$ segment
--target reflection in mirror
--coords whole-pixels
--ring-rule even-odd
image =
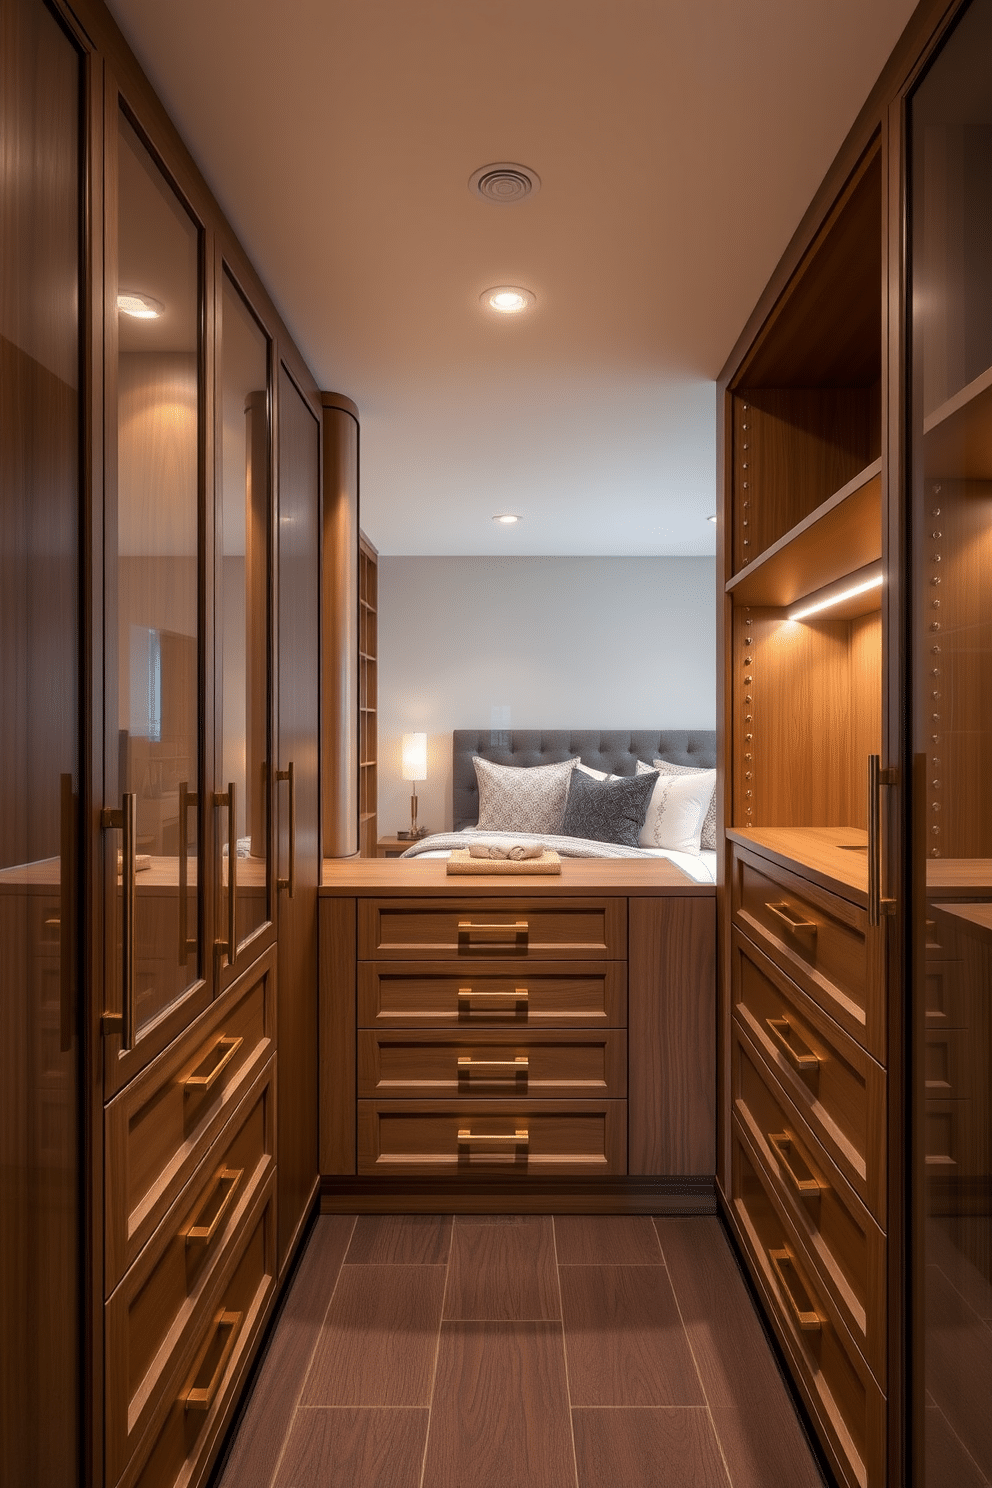
[[[270,918],[268,861],[269,821],[267,780],[268,742],[268,587],[270,508],[268,409],[269,342],[226,273],[223,282],[221,375],[223,392],[221,562],[216,620],[222,632],[221,704],[222,720],[221,788],[235,784],[236,822],[230,824],[228,807],[220,830],[224,861],[222,923],[227,926],[231,878],[229,856],[235,851],[236,937],[240,945]]]
[[[199,688],[199,305],[198,230],[124,115],[120,116],[118,145],[118,322],[117,397],[118,679],[120,791],[136,794],[135,988],[132,1028],[136,1036],[199,977],[199,758],[202,727]]]

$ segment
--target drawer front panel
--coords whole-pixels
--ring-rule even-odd
[[[734,858],[733,905],[735,923],[751,938],[848,1032],[880,1060],[885,1056],[884,993],[884,941],[882,929],[868,927],[866,911],[779,866],[753,857],[738,848]]]
[[[784,1225],[744,1144],[736,1132],[732,1145],[732,1207],[737,1230],[769,1304],[773,1320],[794,1365],[796,1379],[809,1406],[825,1446],[841,1478],[851,1488],[875,1487],[884,1481],[885,1398],[817,1277],[816,1269]]]
[[[885,1073],[864,1050],[826,1017],[770,960],[735,931],[733,941],[732,986],[735,1019],[748,1033],[788,1104],[795,1108],[877,1219],[884,1214],[884,1145]]]
[[[257,1218],[248,1227],[227,1271],[227,1278],[207,1309],[183,1359],[162,1424],[151,1430],[121,1488],[168,1488],[189,1482],[203,1469],[233,1409],[276,1280],[274,1184],[268,1184],[269,1195]]]
[[[954,960],[931,960],[928,953],[925,970],[925,1013],[927,1029],[964,1028],[968,1022],[966,987],[963,962]]]
[[[455,958],[468,964],[483,959],[523,960],[545,958],[626,959],[626,899],[557,899],[545,901],[502,898],[490,900],[362,900],[359,909],[359,957],[363,960],[402,958]]]
[[[107,1105],[105,1122],[106,1282],[108,1296],[174,1201],[274,1047],[275,1017],[275,949],[262,956],[239,990],[234,988]]]
[[[106,1437],[110,1480],[116,1482],[159,1400],[164,1379],[168,1379],[201,1300],[253,1201],[274,1167],[275,1064],[270,1060],[230,1123],[150,1243],[106,1304]]]
[[[456,972],[444,961],[433,963],[413,962],[359,963],[359,1023],[366,1026],[384,1025],[469,1027],[475,1024],[626,1026],[626,963],[607,961],[590,964],[556,961],[553,966],[509,967],[498,961],[479,961]]]
[[[580,1176],[590,1173],[609,1175],[626,1172],[626,1102],[619,1101],[535,1103],[524,1101],[492,1100],[433,1103],[359,1101],[359,1174],[412,1174],[447,1175],[477,1172]]]
[[[754,1162],[761,1164],[767,1185],[808,1253],[814,1257],[831,1298],[883,1389],[885,1384],[885,1236],[838,1170],[808,1132],[785,1108],[747,1039],[738,1030],[734,1040],[732,1074],[735,1121]]]
[[[626,1094],[626,1036],[622,1030],[563,1033],[535,1030],[523,1036],[496,1030],[441,1036],[415,1030],[388,1032],[364,1029],[359,1032],[358,1096],[382,1100],[400,1097],[456,1099],[475,1096],[574,1099],[623,1099]]]

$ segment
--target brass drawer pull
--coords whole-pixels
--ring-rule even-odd
[[[235,1345],[243,1315],[241,1312],[229,1312],[222,1310],[216,1314],[212,1331],[200,1353],[179,1399],[187,1411],[192,1410],[208,1412],[213,1404]],[[202,1367],[217,1337],[224,1329],[228,1330],[228,1336],[220,1352],[214,1372],[208,1384],[198,1388],[195,1383]]]
[[[457,1061],[459,1075],[470,1075],[473,1070],[498,1071],[505,1071],[508,1076],[527,1075],[529,1067],[529,1056],[518,1056],[513,1059],[503,1060],[485,1060],[475,1059],[471,1056],[458,1056]]]
[[[529,932],[529,923],[525,920],[505,923],[478,923],[470,921],[458,921],[458,937],[460,942],[470,941],[474,938],[481,938],[487,941],[494,941],[526,939]]]
[[[769,1017],[765,1021],[771,1035],[794,1068],[800,1072],[807,1072],[820,1068],[821,1058],[811,1050],[803,1047],[797,1048],[790,1042],[789,1035],[793,1033],[792,1025],[786,1017],[775,1018]]]
[[[527,1003],[529,999],[529,990],[525,988],[517,988],[511,991],[492,991],[481,989],[476,990],[471,987],[459,987],[457,994],[459,1003],[481,998]]]
[[[803,1199],[820,1198],[823,1187],[816,1178],[801,1178],[788,1160],[787,1154],[792,1147],[794,1139],[788,1130],[778,1133],[768,1133],[767,1138],[782,1171],[789,1181],[797,1194]]]
[[[529,1144],[529,1129],[519,1129],[510,1133],[474,1133],[468,1129],[458,1129],[458,1143],[489,1142],[503,1142],[524,1145]]]
[[[768,1251],[769,1258],[782,1293],[797,1326],[803,1332],[819,1332],[821,1328],[821,1319],[816,1311],[801,1307],[786,1277],[787,1270],[799,1281],[792,1255],[786,1248]]]
[[[184,1080],[184,1088],[209,1091],[243,1044],[243,1037],[221,1037],[210,1051],[212,1055],[223,1048],[224,1052],[207,1074],[191,1074]]]
[[[218,1230],[231,1204],[243,1176],[244,1170],[233,1170],[224,1168],[219,1171],[209,1189],[199,1213],[186,1232],[185,1238],[187,1246],[198,1243],[209,1244]],[[210,1206],[218,1192],[226,1184],[227,1189],[210,1223],[206,1225],[200,1222],[202,1215],[209,1210]]]
[[[812,937],[817,936],[817,923],[801,918],[797,918],[795,914],[789,912],[789,905],[783,901],[779,903],[766,902],[764,907],[768,910],[786,925],[790,932],[797,934],[806,934]]]

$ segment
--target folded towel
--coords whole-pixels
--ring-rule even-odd
[[[543,849],[542,845],[517,843],[502,846],[478,842],[469,843],[469,853],[472,858],[499,860],[507,859],[516,860],[534,859],[541,856]]]

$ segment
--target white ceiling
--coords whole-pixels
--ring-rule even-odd
[[[278,305],[321,386],[354,397],[362,418],[362,525],[385,554],[703,554],[715,550],[715,377],[914,6],[909,0],[297,0],[109,0],[112,9]],[[467,182],[478,166],[519,161],[540,174],[542,190],[522,203],[494,207],[471,196]],[[538,302],[528,316],[497,321],[478,305],[482,289],[506,281],[534,290]],[[490,517],[506,509],[523,515],[516,528],[497,526]]]

